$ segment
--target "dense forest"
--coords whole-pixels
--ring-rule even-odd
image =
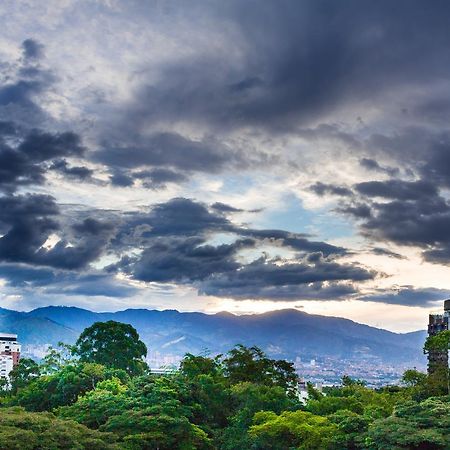
[[[365,387],[364,382],[344,376],[340,386],[326,387],[321,393],[309,385],[307,402],[300,402],[296,388],[298,379],[292,364],[286,361],[270,359],[257,347],[236,346],[224,355],[215,356],[186,354],[178,370],[162,376],[150,373],[144,361],[147,350],[132,325],[111,321],[94,324],[85,330],[73,346],[63,345],[52,349],[40,363],[24,357],[13,371],[1,394],[0,427],[0,450],[67,449],[191,450],[198,449],[244,450],[249,449],[324,449],[450,449],[450,400],[448,389],[448,369],[436,368],[430,376],[412,369],[405,372],[400,386],[389,386],[375,390]],[[426,343],[424,350],[448,347],[448,331]]]

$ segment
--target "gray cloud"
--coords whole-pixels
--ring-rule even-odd
[[[360,165],[365,169],[377,172],[384,173],[390,176],[394,176],[398,175],[400,171],[398,168],[382,166],[375,160],[371,158],[362,158],[360,161]]]
[[[104,143],[103,148],[94,154],[94,159],[114,169],[130,169],[153,166],[157,167],[172,168],[188,172],[215,172],[238,165],[246,165],[245,159],[237,152],[212,138],[207,138],[197,141],[192,140],[176,133],[165,132],[129,141],[125,145],[117,146],[112,143]],[[135,135],[132,130],[128,131],[125,126],[124,133]]]
[[[63,271],[52,268],[35,267],[34,265],[22,264],[2,263],[0,266],[0,277],[7,282],[6,287],[18,288],[23,295],[31,291],[38,292],[44,294],[49,294],[75,296],[81,295],[86,296],[101,296],[115,298],[123,298],[128,297],[136,293],[137,289],[125,282],[115,279],[112,275],[96,271],[86,272]]]
[[[62,159],[58,159],[53,162],[48,169],[54,170],[66,176],[66,177],[75,179],[81,181],[94,181],[93,179],[94,171],[85,166],[69,166],[66,160]]]
[[[341,186],[337,186],[320,182],[318,182],[311,186],[310,185],[310,189],[315,193],[320,196],[330,195],[343,196],[351,196],[352,192],[349,188]]]
[[[125,256],[117,263],[108,268],[109,272],[122,271],[136,279],[149,282],[175,282],[195,286],[200,293],[235,298],[266,298],[281,299],[340,298],[357,292],[351,282],[363,282],[375,277],[376,273],[354,264],[339,263],[335,260],[346,253],[345,249],[322,242],[309,240],[306,236],[281,230],[259,230],[234,224],[222,214],[234,208],[214,205],[210,208],[203,204],[186,199],[178,198],[155,206],[147,213],[136,213],[127,220],[116,239],[122,246],[138,245],[144,250],[137,256]],[[260,247],[268,242],[284,251],[291,250],[297,253],[296,257],[280,259],[269,259],[265,256],[253,262],[244,262],[239,253],[246,249],[261,254]],[[236,237],[232,244],[211,244],[208,240],[221,232]]]
[[[400,286],[390,292],[382,291],[378,294],[368,295],[360,298],[360,300],[367,301],[373,301],[406,306],[427,307],[435,307],[437,302],[442,302],[442,300],[450,296],[450,291],[448,290],[432,288],[416,288],[412,286]]]
[[[391,251],[391,250],[379,247],[371,247],[370,252],[376,255],[384,256],[388,256],[388,257],[397,259],[402,260],[407,259],[406,257],[398,253]]]
[[[7,132],[0,136],[0,190],[4,190],[8,192],[14,192],[19,186],[43,184],[45,181],[45,176],[48,164],[56,159],[73,156],[78,157],[82,156],[85,150],[78,135],[72,132],[54,133],[45,132],[37,129],[32,129],[19,140],[16,139],[16,145],[11,145],[6,142]],[[58,164],[56,161],[52,164]]]
[[[352,1],[340,4],[330,1],[285,2],[282,6],[275,2],[267,2],[263,5],[251,2],[229,2],[225,5],[214,4],[211,9],[204,8],[210,20],[231,23],[235,39],[239,39],[241,52],[239,59],[225,50],[227,56],[199,51],[194,55],[162,67],[158,81],[143,85],[130,112],[137,121],[164,121],[209,123],[215,127],[240,127],[249,125],[283,129],[308,121],[342,105],[366,100],[386,91],[394,90],[397,85],[414,84],[447,76],[448,58],[442,51],[450,41],[447,24],[444,18],[448,13],[448,5],[442,2],[425,10],[421,2],[397,2],[394,8],[388,1],[375,3]],[[415,33],[417,29],[427,30],[427,34]]]
[[[236,271],[215,274],[199,286],[202,294],[227,297],[238,299],[260,299],[283,300],[316,299],[324,300],[346,298],[357,292],[355,288],[349,281],[364,281],[374,278],[375,274],[355,265],[343,264],[321,260],[311,264],[306,261],[298,263],[279,264],[261,259],[247,265]],[[347,283],[338,283],[338,281],[347,281]]]
[[[405,200],[418,200],[424,198],[431,198],[437,195],[437,189],[435,185],[429,182],[421,180],[411,182],[399,180],[390,180],[386,181],[371,181],[359,183],[354,186],[354,189],[359,193],[371,197],[382,197],[390,199]]]
[[[52,197],[43,195],[31,194],[23,196],[6,196],[0,197],[0,230],[3,234],[0,238],[0,261],[33,264],[37,266],[47,266],[64,269],[78,269],[83,268],[98,258],[103,252],[114,232],[115,226],[111,223],[91,218],[87,218],[80,223],[75,223],[70,227],[61,227],[60,210]],[[60,235],[60,240],[53,246],[49,248],[43,246],[52,233]]]
[[[43,57],[44,47],[42,44],[35,40],[30,38],[29,38],[22,42],[22,44],[23,54],[25,59],[29,59],[34,60],[39,59]]]

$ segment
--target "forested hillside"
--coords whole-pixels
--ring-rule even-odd
[[[74,345],[66,345],[52,350],[39,365],[31,359],[22,359],[11,375],[11,384],[1,391],[0,429],[0,450],[112,449],[145,450],[283,450],[292,449],[353,450],[450,449],[450,402],[447,371],[435,370],[431,377],[412,369],[406,372],[401,386],[388,386],[374,390],[366,387],[363,380],[357,380],[344,376],[340,384],[326,388],[321,392],[308,385],[308,397],[304,402],[298,395],[298,377],[292,364],[281,359],[272,359],[257,347],[236,346],[219,358],[186,354],[178,370],[163,376],[152,374],[143,360],[148,350],[133,327],[119,322],[96,322],[84,331]],[[431,341],[427,340],[425,350],[449,345],[450,332]]]

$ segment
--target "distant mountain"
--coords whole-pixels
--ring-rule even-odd
[[[213,354],[226,352],[236,344],[258,345],[273,357],[292,359],[332,358],[337,360],[376,361],[393,365],[404,364],[412,366],[424,364],[422,349],[426,331],[401,334],[360,324],[347,319],[309,314],[291,309],[270,312],[262,314],[236,316],[227,312],[210,315],[202,313],[184,313],[173,310],[162,311],[142,309],[132,309],[111,313],[98,313],[74,307],[51,306],[37,309],[27,313],[0,309],[0,331],[18,333],[22,343],[37,345],[62,341],[69,343],[74,342],[83,329],[97,321],[115,320],[133,325],[151,352],[182,356],[185,352],[198,353],[208,351]]]
[[[75,341],[79,333],[73,329],[56,322],[49,318],[44,316],[42,317],[30,315],[29,313],[17,312],[0,308],[0,331],[8,333],[14,333],[19,335],[20,339],[23,344],[35,344],[33,345],[48,344],[55,345],[62,340],[69,342]]]

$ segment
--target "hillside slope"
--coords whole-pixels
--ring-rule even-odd
[[[254,315],[244,315],[238,316],[228,313],[220,313],[212,315],[200,313],[183,313],[173,310],[160,311],[141,309],[132,309],[111,313],[97,313],[79,308],[53,306],[36,309],[28,313],[19,313],[12,311],[1,313],[15,317],[15,330],[19,330],[18,324],[21,324],[21,341],[52,342],[56,339],[71,343],[82,330],[96,321],[114,320],[129,323],[136,328],[149,349],[163,353],[182,355],[186,352],[199,353],[207,350],[213,353],[225,352],[237,343],[260,346],[273,356],[290,359],[326,357],[350,359],[375,359],[388,363],[408,363],[412,365],[423,363],[422,346],[426,334],[422,331],[413,333],[399,334],[357,323],[347,319],[315,315],[295,310],[283,310]],[[39,320],[40,335],[33,334],[24,325]],[[3,331],[13,330],[4,320],[1,324]]]

